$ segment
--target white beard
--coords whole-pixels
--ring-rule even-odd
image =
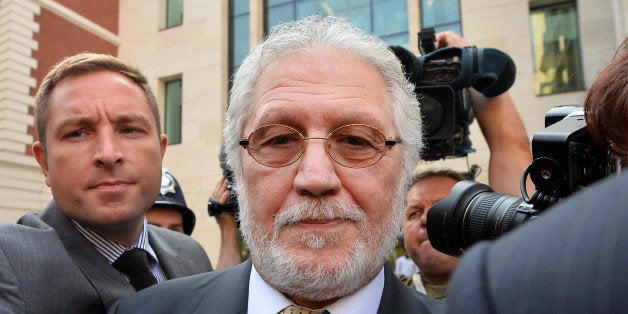
[[[350,295],[364,286],[381,271],[381,267],[397,242],[397,236],[401,229],[403,207],[402,198],[404,188],[400,188],[391,207],[383,209],[389,213],[381,226],[375,226],[370,224],[364,211],[358,205],[328,198],[308,198],[304,201],[278,213],[275,218],[272,231],[262,230],[250,217],[251,210],[245,196],[241,197],[240,212],[241,229],[244,239],[248,246],[257,270],[267,283],[277,290],[300,299],[315,301],[325,301]],[[346,254],[344,258],[337,256],[329,258],[339,262],[332,265],[326,260],[317,260],[309,256],[297,256],[294,251],[278,240],[279,230],[287,225],[306,219],[322,219],[342,218],[350,220],[356,224],[358,238],[345,249]],[[343,240],[343,234],[317,234],[301,232],[292,232],[287,235],[290,242],[307,246],[311,250],[323,250],[327,247],[336,245]]]

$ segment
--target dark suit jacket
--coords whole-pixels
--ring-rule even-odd
[[[0,312],[35,313],[104,313],[114,302],[123,297],[135,293],[134,289],[122,274],[109,264],[93,245],[80,234],[71,222],[52,201],[39,215],[28,213],[21,218],[17,224],[0,224]],[[191,238],[185,235],[162,228],[149,225],[148,233],[149,241],[169,279],[202,273],[212,269],[209,259],[201,246]]]
[[[628,172],[617,177],[604,179],[602,183],[587,188],[558,203],[533,221],[527,223],[495,242],[486,242],[472,248],[462,259],[454,273],[447,300],[448,310],[453,313],[626,313],[628,309]]]
[[[153,313],[247,313],[249,278],[253,262],[249,260],[242,264],[226,269],[175,280],[146,289],[117,303],[110,309],[110,313],[136,313],[140,312]],[[386,263],[385,270],[385,284],[378,313],[436,313],[444,311],[444,305],[402,284],[395,276],[390,268]]]

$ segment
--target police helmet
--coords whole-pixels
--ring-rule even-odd
[[[164,168],[162,171],[162,177],[160,193],[152,207],[165,207],[172,208],[180,212],[183,218],[183,229],[185,234],[190,236],[195,226],[195,213],[189,208],[187,206],[182,190],[177,180]]]

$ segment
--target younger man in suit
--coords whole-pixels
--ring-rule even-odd
[[[35,121],[39,140],[33,144],[33,151],[54,198],[39,214],[30,213],[20,218],[17,224],[0,224],[0,312],[37,313],[103,313],[117,300],[155,282],[210,271],[211,264],[202,247],[188,236],[147,224],[144,216],[159,194],[163,156],[166,150],[167,138],[161,131],[157,105],[153,94],[142,73],[111,56],[85,53],[65,59],[51,70],[43,81],[35,98]],[[143,259],[142,280],[126,270],[123,261],[133,253]]]
[[[413,86],[406,81],[399,61],[381,39],[364,33],[343,19],[310,17],[276,27],[264,42],[257,46],[246,59],[235,76],[227,116],[225,139],[228,163],[233,172],[240,210],[241,231],[250,251],[251,259],[235,267],[169,282],[150,288],[122,301],[112,308],[112,312],[129,312],[278,313],[293,305],[333,313],[424,313],[442,311],[442,304],[402,284],[386,262],[401,230],[404,196],[409,175],[418,160],[421,143],[421,117]]]

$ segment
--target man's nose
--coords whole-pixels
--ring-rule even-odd
[[[104,132],[100,132],[97,136],[94,159],[98,165],[111,166],[122,162],[122,150],[115,136],[114,132],[108,131]]]
[[[298,171],[294,181],[294,186],[298,193],[313,196],[319,196],[332,195],[338,193],[342,184],[336,172],[336,164],[327,153],[325,149],[326,141],[322,138],[309,138],[305,143],[305,149],[301,158],[297,161],[298,165]]]
[[[428,207],[423,211],[423,212],[421,216],[421,224],[422,226],[426,226],[427,224],[427,216],[429,211],[431,207],[432,206]]]

